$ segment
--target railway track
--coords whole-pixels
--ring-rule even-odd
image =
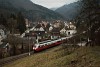
[[[10,57],[6,58],[0,60],[0,67],[1,67],[6,64],[10,63],[21,58],[25,58],[23,57],[29,56],[29,53],[26,53],[22,54]],[[33,54],[33,51],[30,53]]]
[[[0,67],[1,67],[12,62],[25,57],[29,56],[29,53],[25,53],[23,54],[22,54],[10,57],[6,58],[0,60]],[[58,46],[56,46],[51,48],[41,51],[41,54],[43,52],[49,51],[50,50],[56,47]],[[34,54],[34,52],[32,50],[31,55]],[[40,52],[36,52],[35,54],[36,54],[40,53]],[[58,48],[60,46],[59,44]]]

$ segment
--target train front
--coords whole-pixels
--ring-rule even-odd
[[[36,51],[38,48],[39,44],[36,43],[33,47],[33,51]]]

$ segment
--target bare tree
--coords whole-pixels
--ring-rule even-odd
[[[81,19],[80,23],[81,22],[81,25],[84,25],[84,28],[87,28],[85,29],[87,31],[87,36],[89,40],[91,40],[92,44],[96,42],[97,39],[96,39],[96,35],[100,30],[98,30],[100,28],[100,19],[99,19],[100,18],[100,0],[80,0],[82,4],[81,6],[82,8],[78,20]],[[98,31],[97,30],[98,30]],[[96,32],[97,31],[97,32]]]

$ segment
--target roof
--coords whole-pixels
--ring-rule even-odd
[[[42,36],[45,35],[45,31],[34,31],[38,36]]]
[[[65,30],[74,30],[72,28],[68,28],[66,25]]]
[[[34,28],[40,28],[41,26],[41,24],[39,24]]]
[[[54,28],[53,27],[52,32],[60,32],[60,29],[58,28]]]

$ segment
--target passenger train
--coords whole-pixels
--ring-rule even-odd
[[[40,51],[41,51],[48,48],[62,44],[65,40],[67,40],[68,37],[62,37],[64,38],[54,39],[45,41],[37,43],[33,46],[33,50],[37,52]]]

